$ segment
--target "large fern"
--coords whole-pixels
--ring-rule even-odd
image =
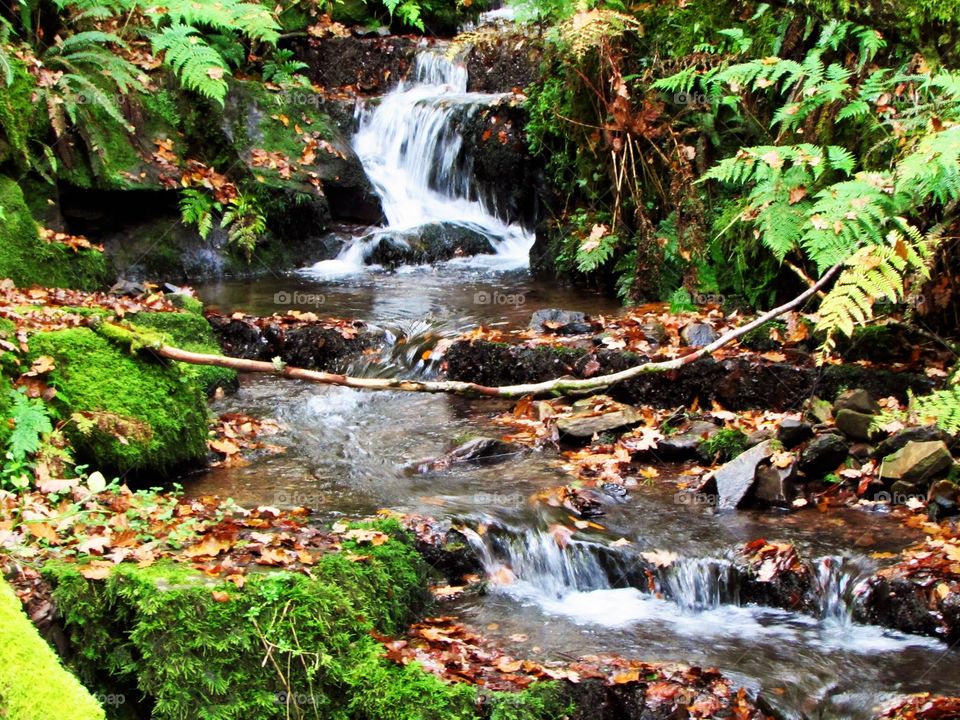
[[[217,101],[223,103],[227,90],[225,77],[231,73],[222,55],[205,41],[195,27],[178,22],[152,35],[151,41],[154,53],[163,53],[165,63],[169,66],[185,88]]]
[[[172,0],[164,5],[149,7],[146,12],[153,18],[156,29],[150,36],[154,53],[163,54],[164,63],[170,67],[184,87],[223,104],[228,88],[226,78],[230,73],[225,55],[208,41],[204,33],[213,33],[221,44],[232,36],[236,45],[243,38],[256,42],[275,43],[279,35],[279,25],[274,16],[264,5],[236,0],[220,0],[214,3],[203,3],[192,0]]]

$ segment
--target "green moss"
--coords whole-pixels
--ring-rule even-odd
[[[36,113],[36,106],[32,98],[35,88],[35,80],[27,71],[25,66],[19,59],[9,59],[9,65],[12,76],[12,82],[4,88],[0,96],[0,164],[10,162],[21,172],[29,166],[27,154],[28,143],[33,129],[32,120]]]
[[[771,321],[764,324],[745,334],[740,340],[740,345],[753,350],[764,352],[776,349],[780,347],[781,343],[771,337],[771,332],[775,331],[779,333],[781,337],[785,337],[787,330],[786,324],[780,321]]]
[[[381,720],[475,719],[476,690],[466,685],[447,685],[413,665],[405,667],[388,662],[370,632],[398,633],[423,603],[425,568],[406,536],[392,523],[377,523],[377,527],[391,533],[391,541],[376,547],[344,543],[343,553],[323,556],[311,571],[312,577],[288,572],[249,575],[242,591],[228,583],[213,585],[198,572],[165,562],[144,569],[122,563],[106,581],[87,581],[69,564],[48,564],[44,574],[57,585],[53,594],[76,652],[76,669],[92,683],[110,681],[111,690],[148,697],[154,718],[259,718],[308,717]],[[216,602],[213,591],[228,593],[229,601]],[[345,553],[368,555],[366,560],[350,561]]]
[[[64,245],[47,243],[39,238],[37,226],[24,199],[21,189],[13,180],[0,175],[0,205],[3,209],[5,219],[0,222],[0,277],[10,277],[18,286],[41,285],[51,287],[72,287],[90,289],[103,285],[108,276],[107,263],[102,253],[88,250],[75,251]]]
[[[140,313],[129,318],[135,327],[158,331],[168,344],[193,352],[221,355],[220,348],[209,324],[202,315],[191,312],[163,312],[159,313]],[[181,370],[187,376],[193,378],[208,394],[219,387],[228,387],[236,383],[236,373],[230,369],[213,366],[201,366],[180,363]]]
[[[11,587],[0,578],[0,716],[8,720],[47,720],[51,718],[62,720],[99,720],[106,716],[95,698],[67,671],[63,668],[54,652],[41,637],[22,609],[21,603]]]
[[[742,453],[746,448],[747,436],[739,429],[724,428],[702,442],[698,447],[698,451],[702,456],[722,462],[730,460]]]
[[[198,315],[203,316],[204,312],[204,306],[202,302],[193,296],[183,293],[170,293],[165,296],[174,307]]]
[[[165,473],[178,465],[199,460],[206,455],[207,413],[204,395],[195,380],[183,374],[179,368],[132,355],[86,327],[35,334],[30,340],[31,356],[48,355],[54,359],[57,368],[50,374],[50,384],[58,390],[52,406],[61,419],[69,418],[73,412],[86,411],[97,413],[103,424],[83,432],[76,423],[67,424],[67,431],[81,461],[109,470]],[[114,435],[118,430],[124,437],[124,443]]]

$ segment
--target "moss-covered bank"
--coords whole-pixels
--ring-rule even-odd
[[[103,285],[108,279],[107,263],[102,253],[94,250],[82,250],[76,251],[65,245],[46,242],[40,238],[37,227],[18,184],[5,176],[0,177],[0,277],[11,278],[18,286],[39,285],[50,287],[67,287],[90,289]]]
[[[205,395],[198,382],[198,375],[184,372],[179,367],[131,353],[88,329],[82,327],[35,334],[30,340],[30,358],[46,355],[52,357],[56,367],[48,376],[48,384],[58,390],[50,405],[59,420],[73,419],[64,427],[80,461],[93,463],[96,467],[120,473],[146,471],[163,475],[181,465],[198,461],[205,457],[208,422]]]
[[[0,716],[8,720],[102,720],[105,715],[97,700],[68,672],[63,668],[54,652],[40,636],[23,611],[19,600],[13,590],[4,580],[0,579]]]
[[[404,533],[392,521],[377,524],[391,535],[389,541],[375,547],[344,540],[342,551],[320,557],[309,576],[283,571],[249,576],[241,589],[228,582],[215,581],[181,565],[163,562],[146,569],[121,563],[107,580],[86,580],[72,564],[48,564],[44,573],[55,585],[54,597],[76,652],[72,662],[82,679],[99,689],[126,698],[126,711],[158,719],[357,718],[390,720],[463,719],[483,717],[526,719],[558,717],[556,694],[549,685],[518,695],[492,695],[480,703],[477,690],[469,685],[447,685],[415,664],[402,666],[387,661],[374,633],[398,634],[424,603],[425,567]]]

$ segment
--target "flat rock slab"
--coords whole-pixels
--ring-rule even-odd
[[[953,465],[953,459],[949,450],[944,442],[938,440],[922,442],[911,441],[898,451],[884,458],[880,470],[881,479],[890,482],[920,483],[931,480],[939,474],[946,472]]]

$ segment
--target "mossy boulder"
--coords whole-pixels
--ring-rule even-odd
[[[390,541],[375,547],[344,541],[342,551],[320,557],[308,576],[285,571],[248,575],[242,590],[179,564],[161,563],[145,569],[121,563],[105,581],[85,580],[73,564],[48,564],[44,573],[56,586],[53,596],[76,654],[72,661],[81,677],[92,683],[108,683],[101,689],[143,704],[137,710],[157,720],[188,718],[360,718],[370,720],[464,720],[478,718],[478,690],[465,684],[448,685],[416,666],[390,663],[372,633],[400,634],[425,601],[425,565],[406,536],[393,521],[374,525],[390,534]],[[529,694],[531,712],[509,707],[489,717],[526,719],[556,717],[548,686]],[[494,693],[493,708],[506,702]]]
[[[0,578],[0,716],[6,720],[103,720],[105,715],[97,700],[62,665],[51,647],[42,639],[37,630],[23,611],[21,603],[11,587]]]
[[[220,347],[207,320],[200,314],[187,311],[184,312],[145,312],[129,317],[130,322],[136,327],[160,333],[168,344],[193,352],[220,355]],[[213,366],[204,366],[179,363],[180,367],[185,376],[192,378],[209,394],[218,388],[232,388],[236,386],[237,380],[236,373],[230,369]]]
[[[51,404],[57,417],[63,420],[81,412],[86,421],[70,422],[65,428],[80,460],[109,471],[165,474],[182,465],[196,462],[205,457],[208,419],[204,393],[197,377],[184,372],[179,367],[141,355],[134,355],[88,328],[76,328],[36,334],[30,338],[30,357],[45,355],[52,357],[56,366],[48,377],[48,383],[58,391]]]
[[[92,289],[103,285],[108,279],[107,263],[102,253],[94,250],[82,250],[76,251],[65,245],[46,242],[39,237],[37,225],[26,203],[21,188],[9,177],[0,176],[0,208],[3,214],[0,220],[0,277],[11,278],[18,286],[41,285],[49,287],[65,287]]]

